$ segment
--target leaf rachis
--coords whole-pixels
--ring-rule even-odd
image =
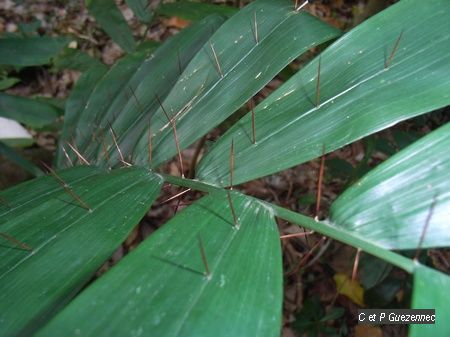
[[[295,238],[300,237],[305,237],[307,236],[316,233],[313,231],[308,231],[310,232],[305,232],[289,234],[280,236],[280,239],[284,240],[285,239]]]

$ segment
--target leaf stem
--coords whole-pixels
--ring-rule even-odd
[[[372,255],[380,258],[410,273],[413,273],[417,265],[414,261],[388,249],[375,244],[345,229],[324,222],[316,221],[312,218],[290,210],[252,197],[248,196],[247,197],[256,200],[272,211],[273,215],[306,228],[322,234],[326,236],[354,247],[359,248],[363,251]],[[165,181],[169,183],[190,188],[208,193],[227,193],[227,191],[219,187],[198,181],[162,174],[161,175]]]

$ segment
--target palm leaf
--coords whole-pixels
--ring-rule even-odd
[[[143,169],[123,169],[105,173],[97,169],[85,167],[81,167],[57,173],[58,177],[50,176],[42,177],[1,192],[0,215],[1,248],[0,253],[0,290],[2,297],[0,304],[0,336],[19,336],[30,335],[39,328],[74,296],[122,242],[144,214],[158,194],[162,182],[161,178]],[[61,186],[63,180],[66,186]]]
[[[241,227],[236,230],[226,195],[222,193],[205,197],[183,211],[149,238],[108,273],[85,291],[41,331],[38,336],[60,335],[69,336],[122,336],[127,335],[176,336],[276,336],[280,330],[282,285],[281,272],[281,252],[276,225],[270,212],[258,202],[253,202],[244,196],[234,195],[233,202]],[[205,254],[210,275],[206,275],[205,266],[202,262],[202,249]]]
[[[243,105],[288,64],[294,59],[311,48],[339,36],[339,31],[323,23],[307,13],[294,11],[292,2],[287,0],[274,1],[270,0],[257,0],[242,9],[223,24],[197,54],[186,68],[168,96],[162,102],[162,108],[155,112],[151,120],[154,149],[152,166],[156,167],[176,154],[176,146],[171,127],[166,118],[163,107],[176,125],[179,141],[179,145],[182,149],[190,145],[224,120]],[[144,131],[134,151],[135,163],[143,164],[147,163],[148,151],[148,135]]]
[[[46,64],[50,62],[51,58],[57,56],[62,49],[71,41],[66,37],[52,37],[44,36],[42,37],[10,38],[0,38],[0,65],[27,66],[33,66]]]
[[[310,160],[404,120],[446,105],[450,103],[450,69],[448,59],[450,52],[450,2],[442,0],[423,1],[417,0],[406,0],[394,5],[350,31],[294,76],[255,109],[255,119],[257,138],[256,144],[252,144],[252,121],[249,113],[236,124],[215,145],[199,165],[198,178],[219,185],[228,185],[228,153],[232,139],[235,147],[235,184],[240,183],[276,172]],[[320,61],[320,83],[318,67]]]
[[[66,112],[71,120],[66,121],[66,130],[61,145],[68,141],[75,145],[88,159],[104,165],[117,165],[119,158],[110,130],[110,126],[116,135],[121,150],[130,161],[130,150],[142,132],[148,129],[148,121],[153,112],[159,107],[155,99],[155,94],[164,99],[188,62],[223,21],[219,16],[211,16],[184,30],[166,42],[153,53],[149,55],[146,51],[128,55],[117,63],[103,76],[84,81],[77,86],[76,90],[87,94],[80,102],[77,96],[71,97],[67,103],[75,106]],[[63,167],[64,161],[60,145],[60,151],[58,165]],[[109,155],[105,155],[105,147],[108,148]],[[72,154],[72,160],[76,162],[77,157]],[[89,135],[95,136],[93,140]],[[89,89],[85,90],[88,83]]]
[[[450,179],[450,123],[444,126],[421,139],[377,167],[341,195],[332,205],[330,218],[333,223],[389,249],[416,249],[419,245],[423,248],[450,246]]]

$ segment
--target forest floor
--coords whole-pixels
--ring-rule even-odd
[[[356,312],[361,305],[356,295],[344,295],[337,285],[334,277],[338,274],[350,278],[353,271],[356,249],[332,240],[321,241],[321,236],[317,234],[282,240],[284,268],[284,300],[283,337],[302,336],[306,331],[315,332],[317,336],[394,337],[406,336],[406,328],[397,326],[372,327],[368,326],[357,326]],[[332,201],[349,185],[369,170],[414,140],[449,121],[448,109],[432,113],[406,122],[328,154],[324,159],[324,176],[320,210],[316,210],[316,198],[321,162],[320,158],[284,171],[236,187],[243,192],[304,214],[322,219],[326,218]],[[0,35],[6,32],[13,33],[26,26],[36,25],[38,33],[44,35],[61,35],[72,34],[78,37],[78,42],[74,47],[83,50],[110,66],[123,55],[122,50],[99,29],[80,1],[21,1],[3,0],[0,4]],[[400,307],[409,305],[410,276],[400,270],[383,265],[384,274],[377,273],[379,261],[363,254],[361,258],[360,270],[350,288],[354,292],[369,282],[376,283],[373,287],[364,290],[364,304],[370,307],[392,306]],[[200,197],[200,193],[190,192],[169,202],[163,202],[181,191],[174,186],[166,186],[152,208],[122,246],[106,264],[98,271],[97,276],[106,271],[176,213]],[[78,71],[37,67],[17,74],[22,81],[7,91],[16,95],[29,96],[35,95],[66,99],[80,75]],[[395,1],[344,0],[328,1],[324,0],[315,2],[305,8],[312,14],[343,30],[348,30]],[[119,1],[122,10],[137,37],[159,41],[164,40],[190,23],[177,17],[156,19],[148,28],[140,24],[123,2]],[[24,150],[24,154],[37,163],[41,160],[51,163],[56,146],[58,134],[54,132],[33,133],[37,141],[33,148]],[[202,153],[206,147],[225,131],[228,123],[224,123],[208,135],[205,140],[182,152],[186,166],[194,168],[198,158],[196,152]],[[0,166],[3,187],[13,185],[30,177],[14,165],[1,161]],[[450,260],[449,250],[429,250],[428,254],[436,267],[448,273],[448,269],[440,260]],[[278,76],[254,97],[257,103],[267,96],[284,81],[283,76]],[[280,235],[303,232],[298,226],[279,221]],[[295,61],[288,70],[292,72],[300,67],[318,51],[313,49],[307,56]],[[180,174],[177,161],[171,161],[161,169],[176,176]],[[332,312],[334,316],[324,320],[325,315]],[[229,5],[239,4],[243,1],[232,1]],[[310,251],[315,245],[319,245],[311,255]],[[380,278],[377,282],[372,281],[374,277]]]

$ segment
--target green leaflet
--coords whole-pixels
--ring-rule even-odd
[[[450,209],[450,122],[448,124],[429,134],[389,159],[370,172],[342,194],[332,205],[330,218],[333,223],[389,249],[416,249],[419,245],[420,238],[425,230],[422,248],[450,246],[450,233],[449,229]]]
[[[24,158],[17,153],[17,152],[2,141],[0,141],[0,156],[2,156],[17,164],[19,166],[26,171],[30,173],[34,176],[39,176],[43,175],[43,174],[42,170],[33,163]],[[8,140],[7,138],[6,141]]]
[[[89,167],[79,167],[57,173],[74,193],[93,210],[84,209],[82,204],[62,187],[53,176],[41,177],[1,192],[0,215],[0,295],[0,336],[21,336],[30,335],[38,329],[72,298],[121,243],[145,213],[158,194],[162,182],[161,178],[144,169],[129,168],[108,172]],[[20,244],[7,240],[5,236],[20,241]],[[25,247],[31,247],[32,251],[28,251]]]
[[[54,106],[35,99],[28,98],[1,93],[0,94],[0,116],[15,120],[28,126],[34,128],[41,128],[46,126],[55,122],[59,115],[59,109]]]
[[[45,36],[41,37],[8,38],[0,38],[0,65],[27,66],[35,66],[50,63],[51,58],[56,56],[70,41],[68,37],[54,37]]]
[[[86,52],[79,49],[65,48],[62,52],[53,59],[53,70],[60,71],[66,69],[72,69],[77,70],[83,72],[87,71],[93,67],[104,67],[104,64],[98,59],[91,56]]]
[[[235,229],[226,195],[222,193],[205,197],[184,210],[146,240],[109,272],[87,289],[40,332],[38,336],[130,336],[136,335],[149,336],[193,336],[197,337],[224,336],[279,336],[281,321],[282,284],[281,253],[277,227],[272,215],[263,205],[244,196],[233,193],[233,203],[241,225],[239,229]],[[205,276],[198,238],[201,238],[211,274],[210,280]]]
[[[388,127],[398,122],[450,104],[450,69],[448,58],[450,51],[450,2],[445,0],[422,1],[418,0],[404,0],[390,7],[352,30],[325,50],[321,55],[301,70],[255,109],[256,144],[252,144],[251,117],[248,113],[223,136],[203,159],[198,168],[198,178],[217,185],[227,185],[229,173],[228,165],[230,144],[234,139],[235,155],[235,167],[234,176],[236,184],[277,172],[320,156],[324,148],[327,153],[368,135]],[[316,106],[317,92],[318,64],[321,60],[319,106]],[[385,69],[385,62],[391,58],[390,66]]]
[[[92,78],[92,81],[84,81],[90,84],[89,90],[85,90],[85,84],[78,84],[75,90],[86,94],[79,103],[77,95],[66,103],[74,106],[68,113],[71,119],[65,123],[65,132],[61,146],[66,141],[74,143],[82,154],[90,160],[102,165],[114,166],[120,164],[120,158],[111,133],[110,124],[116,136],[121,150],[127,161],[131,161],[131,152],[138,138],[144,130],[148,130],[149,118],[159,106],[155,99],[156,93],[162,100],[166,96],[186,65],[204,43],[223,21],[222,17],[212,16],[184,30],[166,42],[149,56],[147,50],[126,56],[110,69],[104,76]],[[65,161],[60,145],[58,166],[64,165]],[[77,161],[76,154],[70,153],[72,160]]]
[[[450,323],[448,319],[448,315],[449,311],[448,306],[450,299],[448,289],[450,289],[450,277],[442,273],[422,265],[418,265],[414,272],[414,282],[412,304],[412,308],[421,309],[435,309],[436,316],[434,325],[422,324],[414,324],[409,326],[409,337],[438,336],[450,336]]]
[[[0,91],[6,90],[7,89],[13,86],[17,83],[20,82],[20,79],[13,77],[6,77],[8,78],[1,79],[0,82]]]
[[[340,35],[339,31],[304,12],[299,13],[294,11],[292,2],[288,0],[257,0],[242,9],[223,24],[192,60],[162,103],[163,107],[175,122],[181,149],[187,147],[223,121],[244,104],[289,63],[294,59],[312,47],[335,38]],[[151,120],[153,150],[153,160],[152,167],[157,167],[177,153],[172,129],[160,107]],[[134,161],[141,164],[147,163],[148,153],[148,136],[146,131],[141,134],[140,140],[134,150]]]
[[[237,13],[239,9],[223,5],[218,5],[206,3],[186,1],[181,2],[174,2],[161,4],[158,8],[157,11],[158,14],[169,17],[174,16],[182,18],[186,20],[195,21],[201,20],[209,15],[216,13],[222,15],[226,17],[230,17]]]
[[[104,65],[92,67],[81,75],[73,89],[71,91],[65,105],[65,110],[63,128],[59,141],[58,149],[56,153],[55,161],[56,167],[70,167],[71,163],[67,158],[64,150],[74,163],[77,155],[70,150],[66,142],[72,143],[77,130],[79,134],[84,128],[80,125],[77,129],[77,124],[83,110],[87,107],[88,101],[92,92],[95,88],[98,82],[106,73],[109,69]]]
[[[85,0],[85,4],[91,15],[93,15],[100,26],[111,38],[115,42],[127,53],[131,53],[135,48],[135,43],[131,29],[117,6],[114,0]]]

